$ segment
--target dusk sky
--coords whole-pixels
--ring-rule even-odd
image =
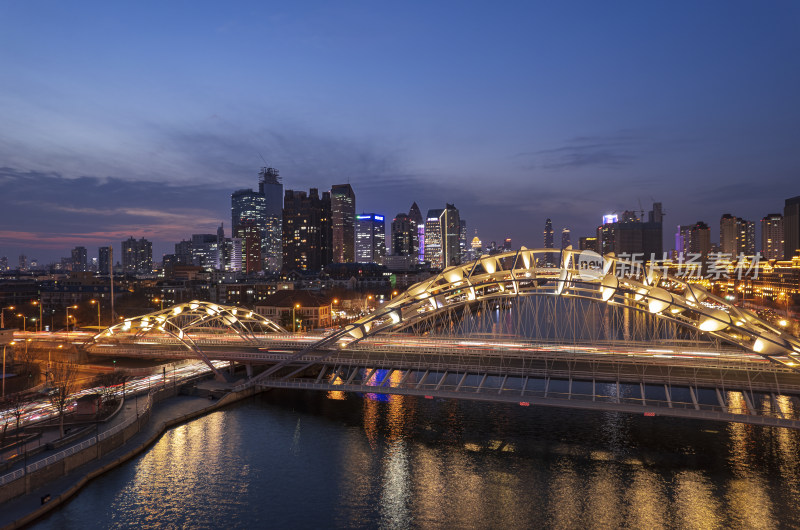
[[[95,258],[98,247],[134,236],[154,240],[154,261],[193,233],[212,233],[221,221],[230,236],[230,193],[239,188],[256,186],[260,166],[279,168],[285,189],[326,188],[349,181],[355,190],[357,210],[395,216],[417,202],[423,212],[452,202],[484,242],[511,237],[515,246],[541,247],[544,218],[551,217],[557,232],[567,225],[574,240],[593,233],[603,214],[662,202],[665,210],[665,249],[672,248],[675,226],[705,220],[712,228],[712,240],[718,240],[719,218],[725,212],[756,221],[772,211],[782,213],[784,200],[800,193],[800,1],[395,2],[17,2],[0,0],[0,252],[14,266],[20,252],[47,262],[69,255],[70,248],[83,244]]]

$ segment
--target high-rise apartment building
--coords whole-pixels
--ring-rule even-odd
[[[720,253],[736,256],[742,254],[750,256],[755,255],[755,226],[754,222],[745,220],[726,213],[720,218]]]
[[[465,263],[468,259],[468,255],[470,250],[467,232],[467,224],[464,219],[460,219],[459,245],[460,251],[460,263]]]
[[[768,214],[768,215],[761,220],[761,227],[762,239],[761,252],[762,258],[769,260],[780,260],[784,259],[784,248],[785,242],[783,216],[779,213]]]
[[[561,248],[562,250],[566,249],[571,246],[571,234],[569,229],[565,227],[562,229],[561,242]]]
[[[333,263],[351,263],[355,261],[355,235],[356,209],[355,195],[349,183],[331,186],[331,211],[333,254]]]
[[[461,226],[459,210],[453,204],[446,204],[446,207],[440,215],[440,226],[442,242],[441,246],[442,252],[441,267],[444,268],[461,263],[461,248],[460,244],[461,232]]]
[[[800,250],[800,196],[796,196],[785,201],[783,220],[784,240],[784,259],[789,260]]]
[[[597,230],[597,244],[603,255],[613,251],[616,255],[637,255],[639,259],[649,260],[652,256],[660,260],[663,256],[663,213],[661,203],[654,203],[653,208],[648,214],[648,221],[644,222],[637,216],[635,211],[624,211],[621,216],[610,214],[603,216],[603,223]]]
[[[144,238],[137,240],[131,237],[121,243],[122,253],[122,265],[124,273],[151,273],[153,268],[152,257],[152,243]]]
[[[332,262],[332,244],[331,199],[330,192],[323,192],[321,198],[317,189],[311,188],[308,194],[302,191],[286,190],[284,196],[283,223],[283,271],[293,270],[317,272]]]
[[[691,227],[690,232],[689,253],[702,255],[702,259],[705,260],[711,251],[710,229],[706,223],[700,221]]]
[[[110,274],[111,256],[111,247],[99,247],[98,252],[98,270],[99,274],[104,275]]]
[[[385,243],[385,219],[382,215],[371,213],[365,213],[356,216],[356,259],[358,263],[369,263],[384,264],[386,252]]]
[[[443,209],[429,209],[426,216],[424,226],[424,261],[428,262],[434,268],[442,268],[442,235],[440,225],[440,217],[443,213]]]
[[[262,257],[264,270],[271,273],[280,272],[282,267],[282,217],[284,193],[278,170],[270,167],[264,167],[259,174],[259,192],[264,198],[264,214],[262,244]],[[232,237],[237,237],[234,232]]]
[[[79,246],[72,249],[71,253],[72,267],[72,271],[77,272],[86,272],[88,269],[88,265],[87,250],[84,246]]]

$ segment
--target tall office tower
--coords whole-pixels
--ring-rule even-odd
[[[321,198],[317,189],[311,188],[309,192],[286,190],[284,197],[283,222],[283,271],[292,270],[318,272],[332,261],[331,197],[329,192],[323,192]]]
[[[570,230],[566,227],[562,229],[561,242],[561,249],[563,250],[571,246],[571,237]]]
[[[416,261],[416,250],[414,247],[414,241],[416,234],[416,224],[412,222],[409,216],[404,213],[398,213],[393,220],[391,227],[391,254],[397,256],[413,256]]]
[[[385,245],[385,221],[384,216],[372,213],[366,214],[356,215],[356,259],[358,263],[374,263],[382,265],[385,261],[386,250]]]
[[[446,207],[439,216],[442,241],[441,247],[442,251],[442,257],[441,262],[443,268],[460,264],[461,250],[459,243],[461,228],[459,211],[453,204],[446,204]]]
[[[738,244],[737,240],[739,232],[737,218],[726,212],[720,219],[720,252],[730,255],[738,255]]]
[[[124,273],[151,273],[153,268],[152,257],[152,243],[144,238],[137,240],[131,237],[121,243],[122,253],[122,264]]]
[[[783,216],[779,213],[769,214],[761,220],[761,229],[762,237],[761,254],[764,259],[771,260],[780,260],[784,259],[784,239]]]
[[[219,257],[218,239],[217,234],[192,234],[192,265],[199,266],[209,271],[218,269]]]
[[[784,240],[784,260],[791,260],[800,248],[800,196],[796,196],[785,201],[783,220]]]
[[[545,223],[544,236],[544,248],[554,248],[554,235],[551,218],[547,218]]]
[[[84,246],[79,246],[72,249],[71,253],[72,265],[72,271],[79,272],[84,272],[88,270],[87,255],[87,250]]]
[[[654,202],[652,210],[648,212],[648,222],[653,223],[662,223],[664,214],[662,206],[662,203],[658,202]]]
[[[349,183],[331,186],[331,211],[333,246],[333,263],[351,263],[355,261],[355,251],[354,247],[355,241],[355,195]]]
[[[425,229],[424,238],[424,261],[429,262],[431,267],[438,268],[442,268],[442,235],[439,218],[443,212],[443,209],[429,209],[426,218],[424,225]]]
[[[225,238],[224,243],[225,250],[224,253],[224,270],[238,272],[242,270],[242,238]]]
[[[0,271],[4,271],[8,270],[8,260],[7,256],[0,256]]]
[[[417,258],[417,263],[423,263],[425,260],[425,253],[424,249],[425,243],[425,224],[418,205],[414,202],[411,207],[408,215],[415,228],[415,234],[413,243]]]
[[[20,254],[18,260],[18,270],[20,271],[24,271],[28,270],[28,260],[26,255],[24,254]]]
[[[603,223],[596,230],[596,236],[598,249],[600,254],[605,255],[611,252],[615,252],[616,244],[616,229],[618,225],[618,216],[615,214],[607,214],[603,216]]]
[[[468,261],[467,256],[470,249],[468,242],[467,227],[466,221],[464,219],[460,219],[459,243],[460,261],[462,263]]]
[[[707,224],[701,221],[691,227],[691,239],[688,252],[696,254],[701,254],[703,259],[705,260],[711,250],[710,233],[710,229]]]
[[[224,234],[224,230],[223,223],[221,223],[217,231],[217,254],[216,269],[221,271],[226,270],[226,263],[228,260],[226,253],[227,249],[226,243],[226,239]]]
[[[284,193],[278,170],[274,168],[261,168],[259,175],[259,192],[264,198],[264,234],[262,240],[262,258],[264,262],[264,269],[271,273],[281,272],[282,264],[282,214]]]
[[[186,265],[192,265],[193,261],[192,254],[192,240],[183,240],[180,242],[175,244],[174,262],[177,264]]]
[[[98,252],[98,273],[101,275],[106,275],[110,274],[110,247],[99,247]]]
[[[242,189],[235,192],[231,195],[232,227],[232,237],[243,239],[243,247],[245,267],[248,274],[255,273],[264,269],[264,253],[265,247],[264,242],[267,231],[266,218],[266,198],[261,192],[256,192],[251,189]],[[258,233],[258,250],[254,245],[254,233]],[[256,258],[260,264],[256,268],[254,265]]]

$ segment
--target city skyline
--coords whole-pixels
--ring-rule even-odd
[[[710,2],[683,10],[669,6],[579,3],[567,5],[517,5],[493,11],[479,4],[424,6],[402,10],[385,6],[308,4],[301,6],[242,4],[236,9],[203,3],[188,11],[175,6],[108,7],[49,5],[47,17],[25,4],[2,6],[0,55],[3,59],[0,136],[0,253],[13,261],[20,252],[48,263],[76,248],[115,245],[129,237],[152,239],[158,258],[191,233],[214,233],[222,221],[229,234],[229,195],[236,189],[254,187],[259,166],[279,167],[286,189],[328,188],[348,182],[359,197],[359,210],[382,213],[390,220],[416,200],[424,211],[454,203],[486,244],[510,237],[516,246],[540,246],[543,219],[551,218],[556,231],[568,226],[574,239],[593,235],[604,214],[665,204],[664,248],[670,248],[676,226],[705,221],[718,241],[718,220],[724,212],[755,222],[782,209],[784,199],[796,196],[800,163],[793,151],[800,141],[800,108],[793,102],[800,86],[800,71],[794,59],[800,43],[796,28],[800,7],[793,3]]]

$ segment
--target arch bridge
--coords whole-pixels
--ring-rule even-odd
[[[412,287],[367,316],[324,335],[296,335],[246,309],[195,301],[126,321],[97,335],[88,349],[93,353],[133,354],[160,357],[195,357],[203,360],[220,376],[211,359],[267,365],[267,369],[240,386],[278,387],[482,400],[710,419],[800,428],[800,341],[778,327],[684,279],[610,255],[602,256],[584,251],[522,248],[518,251],[482,257],[473,262],[452,267]]]
[[[774,325],[685,279],[614,256],[572,250],[524,249],[480,258],[473,262],[451,267],[412,287],[372,313],[334,331],[277,362],[248,383],[262,386],[489,400],[723,420],[800,428],[800,358],[800,340]]]

